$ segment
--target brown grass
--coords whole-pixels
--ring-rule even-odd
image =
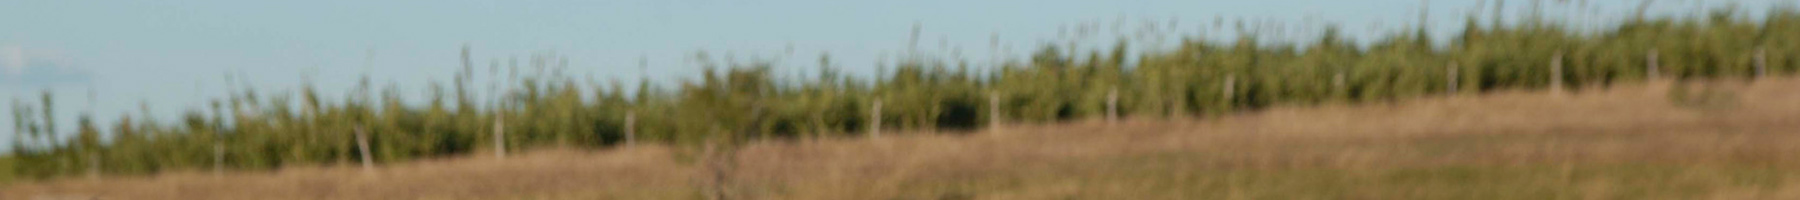
[[[718,195],[739,199],[1800,199],[1800,114],[1800,78],[1753,82],[1663,83],[1583,89],[1577,94],[1556,95],[1527,91],[1426,98],[1379,104],[1284,107],[1216,119],[1134,119],[1112,126],[1092,121],[1051,125],[1013,126],[968,135],[906,134],[878,139],[856,138],[756,142],[736,151],[729,165],[704,165],[696,152],[651,145],[603,151],[541,150],[502,160],[481,156],[383,166],[372,173],[350,166],[292,168],[274,172],[239,172],[217,177],[204,173],[173,173],[150,177],[127,177],[17,184],[0,189],[0,199],[62,198],[179,199],[702,199]],[[1670,95],[1679,86],[1688,86],[1684,95]]]

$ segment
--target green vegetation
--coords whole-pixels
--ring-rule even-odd
[[[1483,26],[1470,19],[1467,28],[1448,45],[1433,45],[1422,31],[1395,35],[1363,47],[1344,40],[1334,31],[1304,45],[1265,45],[1250,33],[1231,43],[1187,39],[1175,49],[1128,58],[1123,45],[1083,54],[1046,46],[1025,61],[1004,63],[988,76],[976,75],[965,61],[910,59],[892,63],[892,70],[870,81],[837,74],[828,59],[820,59],[821,77],[784,81],[770,75],[771,63],[705,64],[709,69],[696,80],[664,88],[642,83],[630,94],[620,85],[584,84],[555,72],[567,64],[552,57],[535,58],[528,64],[535,72],[510,80],[499,100],[477,100],[472,84],[473,64],[467,61],[448,92],[441,82],[431,88],[432,96],[426,105],[404,105],[397,89],[387,88],[375,95],[367,82],[341,102],[324,99],[309,87],[298,96],[280,95],[263,96],[247,89],[212,102],[206,111],[193,111],[176,120],[134,119],[125,115],[107,130],[82,115],[70,141],[51,141],[59,130],[51,117],[53,98],[46,93],[39,102],[13,102],[15,149],[0,161],[0,179],[44,179],[97,172],[112,175],[210,169],[217,163],[229,169],[267,170],[284,166],[354,163],[359,159],[355,130],[367,130],[373,161],[383,163],[484,152],[496,148],[517,149],[551,146],[602,148],[625,143],[626,113],[635,113],[636,141],[682,145],[757,140],[861,135],[872,122],[880,121],[884,129],[911,130],[976,129],[995,116],[1010,122],[1049,122],[1104,116],[1107,94],[1117,89],[1121,114],[1131,117],[1201,117],[1280,105],[1301,105],[1331,102],[1380,102],[1452,91],[1467,93],[1512,89],[1543,89],[1560,79],[1566,89],[1642,80],[1653,74],[1674,79],[1754,76],[1761,57],[1769,74],[1792,74],[1800,67],[1800,13],[1782,9],[1759,21],[1733,18],[1729,10],[1698,19],[1660,19],[1625,22],[1601,33],[1580,34],[1553,23],[1531,22],[1513,26]],[[989,113],[989,95],[999,98],[998,113]],[[1564,71],[1552,78],[1551,62],[1559,62]],[[876,119],[870,111],[876,101],[884,103]],[[1646,71],[1652,52],[1658,71]],[[223,162],[215,163],[214,153],[223,153]],[[503,138],[494,138],[496,129],[504,130]],[[1405,172],[1394,172],[1393,178],[1404,179]]]

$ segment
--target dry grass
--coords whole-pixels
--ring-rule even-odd
[[[650,146],[597,152],[542,150],[504,160],[475,157],[392,165],[366,173],[352,166],[299,168],[272,172],[241,172],[218,177],[202,173],[176,173],[157,176],[57,181],[6,186],[0,198],[92,197],[134,199],[702,199],[718,194],[735,199],[1766,199],[1800,199],[1800,113],[1800,79],[1688,84],[1686,95],[1671,95],[1677,84],[1665,83],[1587,89],[1577,94],[1555,95],[1538,92],[1511,92],[1419,99],[1375,105],[1286,107],[1222,118],[1190,120],[1135,119],[1111,126],[1096,122],[1010,127],[969,135],[907,134],[895,137],[756,142],[737,150],[728,169],[710,170],[694,155],[666,147]]]

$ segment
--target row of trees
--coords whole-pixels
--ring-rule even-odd
[[[607,148],[628,142],[683,145],[754,140],[857,136],[878,122],[883,129],[908,130],[975,129],[991,121],[1051,122],[1106,115],[1108,102],[1115,98],[1121,114],[1130,117],[1200,117],[1279,105],[1301,105],[1331,102],[1368,102],[1446,93],[1477,93],[1483,91],[1612,84],[1649,78],[1749,77],[1764,74],[1790,74],[1800,69],[1800,14],[1780,10],[1758,20],[1735,18],[1728,12],[1705,17],[1629,21],[1599,33],[1580,34],[1553,23],[1533,22],[1507,26],[1479,24],[1472,18],[1463,32],[1447,44],[1433,44],[1422,29],[1358,46],[1332,32],[1303,44],[1269,45],[1247,32],[1234,41],[1185,40],[1175,49],[1129,56],[1123,42],[1107,50],[1082,52],[1047,46],[1027,59],[1002,63],[989,73],[972,73],[967,62],[918,57],[887,64],[893,68],[869,80],[839,74],[829,58],[820,58],[818,78],[778,79],[768,72],[777,66],[766,62],[710,64],[700,78],[670,86],[595,84],[559,75],[567,63],[556,57],[536,57],[495,91],[499,99],[478,98],[472,82],[476,71],[465,50],[463,65],[454,81],[434,84],[424,105],[404,104],[397,88],[372,89],[366,81],[343,100],[326,100],[309,86],[297,94],[260,95],[245,88],[174,120],[124,116],[106,128],[81,115],[72,138],[60,141],[51,135],[62,133],[52,115],[55,101],[48,93],[35,101],[15,101],[12,110],[18,144],[0,162],[0,181],[88,174],[144,174],[175,170],[270,169],[286,166],[344,164],[366,159],[378,163],[547,146]],[[500,64],[493,64],[489,74],[500,74]]]

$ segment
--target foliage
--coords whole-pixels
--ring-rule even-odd
[[[1649,53],[1655,51],[1661,75],[1673,78],[1741,77],[1753,75],[1757,48],[1766,51],[1769,74],[1790,74],[1799,70],[1800,14],[1778,10],[1759,22],[1732,18],[1728,12],[1701,19],[1633,20],[1600,33],[1579,34],[1548,22],[1485,27],[1473,23],[1447,45],[1435,46],[1422,32],[1395,35],[1361,47],[1344,40],[1334,30],[1304,45],[1262,45],[1263,41],[1248,35],[1233,41],[1186,40],[1175,49],[1130,57],[1123,42],[1109,50],[1079,53],[1046,46],[1026,61],[1001,63],[989,76],[975,75],[963,61],[912,59],[891,63],[896,69],[870,80],[838,75],[828,57],[820,58],[820,76],[788,83],[770,75],[770,63],[709,64],[698,80],[682,82],[667,90],[646,82],[627,92],[621,84],[581,84],[558,73],[567,63],[556,57],[536,57],[529,64],[533,73],[521,77],[513,72],[497,99],[477,99],[472,84],[474,72],[465,49],[464,65],[447,93],[441,83],[433,83],[426,105],[405,105],[395,88],[387,87],[376,97],[367,82],[342,101],[324,100],[310,85],[297,96],[283,94],[260,96],[248,89],[214,101],[208,110],[192,111],[173,121],[123,116],[105,132],[84,115],[70,141],[47,141],[56,133],[51,98],[46,92],[40,103],[15,102],[12,111],[18,145],[0,163],[0,178],[47,178],[81,174],[98,165],[105,174],[146,174],[166,171],[210,169],[216,148],[223,148],[225,168],[255,170],[287,166],[349,163],[357,160],[354,129],[368,130],[375,163],[469,154],[483,149],[558,146],[602,148],[623,144],[626,113],[636,113],[636,140],[681,145],[755,140],[856,136],[877,120],[887,129],[925,130],[978,128],[994,117],[1014,122],[1052,122],[1105,115],[1106,94],[1117,91],[1122,112],[1131,117],[1202,117],[1278,105],[1384,101],[1455,91],[1465,93],[1510,89],[1541,89],[1560,78],[1568,89],[1645,79]],[[1549,65],[1559,53],[1566,72],[1552,78]],[[870,116],[875,101],[884,102],[880,116]],[[492,137],[497,124],[504,124],[505,138]],[[999,97],[998,109],[989,109],[988,97]],[[507,146],[492,146],[497,139]]]

